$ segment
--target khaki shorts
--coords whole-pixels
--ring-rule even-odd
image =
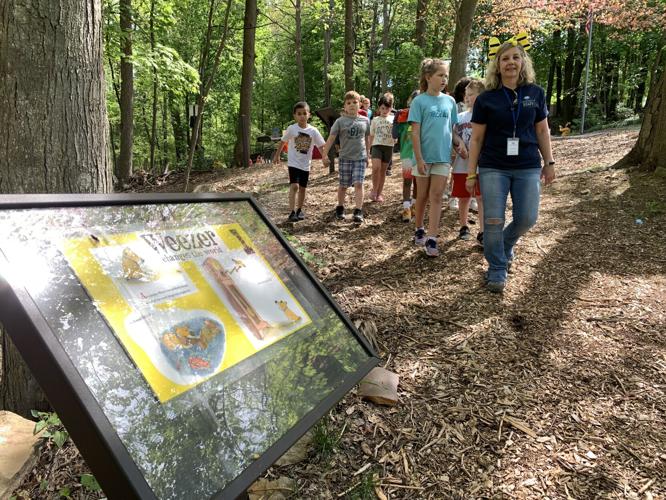
[[[452,166],[448,163],[425,163],[426,173],[423,175],[419,173],[417,165],[415,164],[412,170],[412,174],[416,177],[429,177],[432,175],[438,175],[449,178],[448,177]]]

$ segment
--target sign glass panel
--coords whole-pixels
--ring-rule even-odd
[[[220,492],[252,463],[370,359],[370,355],[317,286],[293,258],[248,199],[219,201],[0,210],[0,248],[13,282],[26,291],[156,496],[161,499],[206,498]]]

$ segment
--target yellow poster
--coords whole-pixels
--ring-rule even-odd
[[[84,238],[72,238],[61,241],[64,255],[108,323],[161,402],[167,401],[310,323],[311,319],[237,223],[167,231],[146,231],[123,234],[97,234]]]

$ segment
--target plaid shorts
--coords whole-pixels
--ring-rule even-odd
[[[349,160],[340,158],[339,163],[339,183],[341,187],[350,187],[354,184],[364,182],[365,174],[367,163],[366,159],[360,160]]]

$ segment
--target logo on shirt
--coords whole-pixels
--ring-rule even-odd
[[[300,132],[294,139],[295,150],[303,154],[308,154],[309,150],[312,143],[312,139],[310,135],[306,133]]]

